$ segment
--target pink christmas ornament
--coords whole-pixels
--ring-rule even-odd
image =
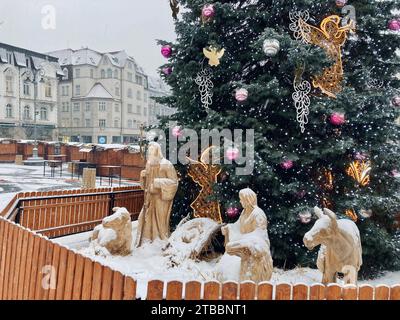
[[[400,96],[395,96],[392,100],[392,104],[397,107],[400,107]]]
[[[236,217],[239,213],[239,209],[235,207],[231,207],[227,209],[226,213],[228,217],[232,219]]]
[[[172,55],[172,50],[171,46],[167,45],[163,45],[165,46],[162,46],[161,51],[161,55],[162,53],[163,57],[168,58]]]
[[[391,171],[391,174],[392,176],[397,178],[400,177],[400,172],[397,170],[395,169]]]
[[[174,137],[178,137],[182,136],[183,132],[180,126],[175,126],[172,130],[172,134]]]
[[[164,67],[162,70],[162,72],[163,74],[168,76],[168,75],[172,74],[172,68],[170,67]]]
[[[286,160],[284,161],[280,164],[283,169],[287,170],[291,169],[294,165],[294,164],[292,160]]]
[[[394,20],[389,21],[388,28],[392,31],[400,31],[400,20],[396,19],[392,19]]]
[[[236,89],[235,98],[238,102],[243,102],[247,100],[248,96],[248,91],[246,89],[242,88],[237,90]]]
[[[344,114],[335,112],[330,117],[330,122],[332,125],[339,126],[344,124],[345,122],[345,116]]]
[[[356,152],[354,155],[354,159],[357,160],[363,161],[364,160],[368,159],[368,154],[363,152]]]
[[[203,7],[202,12],[202,18],[203,22],[206,22],[212,19],[215,15],[215,9],[213,4],[207,4]]]
[[[239,149],[237,148],[228,148],[226,152],[226,156],[228,159],[232,161],[237,159],[239,156]]]
[[[299,218],[301,222],[301,223],[306,224],[310,223],[312,218],[312,214],[308,211],[303,212],[299,213]]]
[[[336,5],[339,7],[344,7],[347,3],[349,1],[345,0],[336,0]]]

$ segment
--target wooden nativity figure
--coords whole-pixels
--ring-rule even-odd
[[[169,238],[170,234],[170,218],[173,202],[178,186],[178,179],[176,171],[172,163],[163,157],[161,147],[157,142],[150,142],[148,149],[148,157],[145,168],[140,175],[140,181],[141,185],[144,190],[144,204],[138,219],[138,226],[135,246],[140,247],[146,241],[152,241],[156,239],[160,239],[164,240]]]
[[[270,281],[273,270],[273,262],[270,251],[270,243],[267,228],[268,223],[267,218],[263,210],[257,206],[257,195],[251,189],[247,188],[239,191],[239,196],[241,204],[244,209],[241,214],[237,222],[225,226],[221,229],[225,239],[225,243],[226,253],[237,256],[241,258],[240,281],[250,280],[255,282]]]

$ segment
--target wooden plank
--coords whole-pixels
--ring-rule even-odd
[[[182,300],[183,294],[183,285],[181,282],[177,281],[171,281],[167,283],[166,301],[167,300]]]
[[[4,220],[0,220],[0,300],[4,300],[5,299],[3,295],[3,285],[5,282],[5,275],[7,271],[6,268],[7,268],[6,264],[7,250],[8,237],[9,227],[9,223]]]
[[[94,262],[93,271],[93,275],[91,293],[91,299],[94,300],[100,300],[101,294],[102,273],[103,268],[101,264],[97,262]]]
[[[59,285],[58,280],[60,264],[60,256],[61,248],[58,244],[54,244],[53,249],[53,254],[51,264],[53,268],[54,272],[53,276],[55,277],[55,288],[51,287],[48,291],[47,299],[50,300],[55,300],[56,298],[56,294],[57,286]]]
[[[45,260],[42,267],[42,283],[40,295],[40,300],[48,300],[49,298],[50,290],[55,290],[56,283],[57,277],[57,272],[54,267],[53,262],[53,256],[54,248],[55,244],[47,240],[42,239],[47,242],[46,243],[47,248],[46,253]]]
[[[271,283],[267,282],[262,282],[258,284],[257,291],[257,299],[260,300],[272,300],[273,298],[273,286]]]
[[[93,261],[88,258],[84,258],[84,267],[83,282],[82,295],[81,300],[90,300],[91,298],[91,290],[93,275]]]
[[[68,251],[67,263],[66,274],[64,290],[64,300],[71,300],[74,286],[74,279],[76,260],[76,254],[72,251]]]
[[[29,232],[28,241],[28,250],[26,260],[26,265],[24,278],[23,289],[23,295],[22,299],[24,300],[28,300],[29,299],[30,285],[32,280],[32,276],[34,252],[34,247],[36,242],[36,238],[33,234]]]
[[[204,295],[203,299],[206,300],[219,300],[220,298],[220,291],[221,285],[219,282],[213,281],[209,281],[211,282],[206,282],[204,285]]]
[[[28,249],[28,245],[30,233],[28,231],[24,230],[23,229],[22,244],[21,253],[20,268],[18,280],[17,291],[17,297],[15,297],[19,300],[22,300],[23,298],[25,272],[27,267],[26,263],[27,261]]]
[[[390,290],[390,300],[400,300],[400,284],[396,285],[393,285]]]
[[[128,276],[126,276],[124,280],[124,291],[123,300],[136,300],[136,291],[137,285],[135,280]]]
[[[162,300],[163,298],[163,291],[164,285],[163,281],[157,280],[153,280],[148,282],[147,293],[146,299],[149,300]]]
[[[112,283],[113,271],[108,267],[103,267],[103,273],[102,271],[103,277],[102,276],[101,295],[101,300],[110,300],[111,298]]]
[[[9,264],[9,268],[8,272],[9,274],[6,285],[7,285],[7,289],[6,293],[7,293],[5,296],[7,300],[11,300],[12,298],[13,282],[15,271],[16,253],[16,249],[18,241],[18,229],[15,225],[11,225],[12,240],[9,249],[10,247],[9,255],[11,255]]]
[[[380,286],[376,286],[375,291],[375,300],[389,300],[390,292],[390,287],[386,285],[378,285]]]
[[[123,291],[124,281],[124,277],[121,272],[117,271],[114,271],[113,274],[112,288],[112,292],[111,299],[114,300],[122,300],[123,298]]]
[[[39,244],[40,246],[39,251],[39,255],[37,265],[36,281],[34,293],[34,299],[37,300],[41,299],[42,295],[42,291],[44,290],[43,285],[44,278],[43,275],[45,264],[46,255],[47,251],[47,247],[48,241],[43,238],[39,238],[40,240]]]
[[[363,285],[359,286],[359,292],[358,296],[359,300],[374,300],[374,289],[371,285],[365,284],[367,285]]]
[[[292,287],[290,284],[286,283],[283,283],[276,285],[275,300],[291,300],[291,293]]]
[[[185,284],[185,300],[192,301],[201,299],[201,283],[197,281],[190,281]]]
[[[297,284],[293,286],[293,300],[307,300],[308,298],[308,294],[309,288],[307,285],[303,284]]]
[[[310,288],[310,300],[324,300],[326,297],[326,286],[321,284],[312,284]]]
[[[332,283],[327,285],[326,299],[329,300],[341,300],[342,296],[342,288],[341,286],[337,284]]]
[[[76,261],[74,279],[73,289],[72,296],[72,300],[80,300],[82,296],[82,292],[83,274],[85,258],[82,255],[78,254],[76,256]]]
[[[17,244],[16,248],[15,269],[12,288],[11,299],[16,300],[18,299],[18,281],[21,273],[23,273],[23,269],[21,269],[22,251],[22,247],[24,235],[24,231],[21,227],[17,227]]]
[[[64,295],[67,275],[66,274],[67,270],[68,256],[68,250],[64,247],[60,247],[60,251],[58,267],[57,288],[56,287],[55,299],[58,300],[62,300],[64,299]]]
[[[357,300],[358,293],[357,290],[357,286],[356,286],[352,284],[346,284],[348,285],[344,285],[343,290],[342,297],[343,295],[343,300]]]
[[[245,281],[247,282],[243,282],[240,284],[240,288],[239,299],[242,300],[255,300],[256,294],[256,285],[254,282],[250,281]]]
[[[222,284],[222,300],[237,300],[238,298],[238,284],[235,282],[229,281]]]

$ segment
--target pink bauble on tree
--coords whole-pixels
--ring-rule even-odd
[[[162,73],[167,76],[172,74],[172,67],[165,67],[162,69]]]
[[[400,31],[400,20],[398,19],[394,19],[390,21],[389,20],[388,28],[392,31]]]
[[[163,57],[167,58],[171,57],[172,53],[172,49],[171,46],[167,45],[163,45],[165,46],[162,46],[161,51],[161,55],[162,53]]]
[[[293,168],[294,164],[295,163],[291,160],[283,160],[285,161],[281,162],[280,166],[285,170],[289,170],[289,169]]]
[[[175,137],[181,137],[183,135],[183,131],[180,126],[175,126],[172,130],[172,135]]]
[[[240,153],[238,148],[232,147],[233,148],[228,148],[226,152],[226,157],[230,160],[232,161],[238,159],[239,155],[239,153]]]
[[[228,208],[226,212],[227,216],[231,219],[236,218],[238,215],[240,210],[238,209],[240,208],[235,207],[231,207],[229,208]]]
[[[206,4],[202,9],[202,18],[203,22],[207,22],[211,20],[215,15],[215,8],[213,4]]]
[[[395,96],[392,100],[392,104],[396,107],[400,107],[400,96]]]
[[[345,0],[336,0],[336,5],[341,8],[342,7],[344,7],[347,3],[349,1]]]
[[[330,117],[330,122],[332,125],[339,126],[344,124],[345,122],[345,115],[342,113],[334,112]]]
[[[248,97],[248,90],[243,88],[236,90],[235,95],[235,99],[240,103],[246,101]]]

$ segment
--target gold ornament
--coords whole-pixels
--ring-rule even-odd
[[[203,151],[199,161],[188,158],[191,163],[189,167],[188,174],[193,180],[197,184],[201,187],[200,192],[196,199],[192,202],[191,207],[194,211],[194,216],[197,218],[209,218],[219,223],[222,223],[222,219],[220,210],[220,206],[218,202],[209,200],[209,199],[213,194],[213,187],[217,180],[218,175],[222,172],[221,166],[210,163],[210,158],[212,151],[217,147],[211,146]]]
[[[220,63],[220,61],[219,61],[223,56],[225,52],[225,49],[218,50],[217,48],[213,47],[209,47],[209,49],[205,48],[203,50],[204,55],[209,59],[209,65],[212,66],[218,66]]]
[[[323,20],[319,28],[311,25],[306,22],[309,16],[308,13],[304,14],[291,14],[291,19],[293,22],[290,29],[295,32],[295,38],[300,38],[307,43],[316,45],[326,50],[328,56],[334,60],[334,65],[324,69],[322,75],[314,76],[312,83],[315,88],[319,88],[322,92],[330,97],[335,98],[338,93],[342,90],[341,82],[343,81],[343,73],[342,54],[341,49],[347,39],[348,32],[354,29],[354,25],[351,21],[348,25],[342,27],[340,26],[341,18],[336,15],[329,16]]]
[[[363,187],[367,186],[370,182],[370,177],[371,165],[370,161],[363,161],[357,160],[352,162],[349,166],[346,171],[346,173],[356,181],[359,185],[359,186]]]
[[[347,209],[345,212],[346,216],[348,216],[350,218],[355,222],[359,221],[358,220],[358,217],[355,212],[354,209]]]

